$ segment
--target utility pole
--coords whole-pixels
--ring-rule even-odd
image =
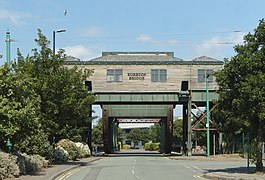
[[[188,102],[188,106],[187,110],[188,118],[188,142],[187,144],[188,148],[187,146],[188,152],[188,156],[192,156],[192,134],[191,119],[191,96],[189,93]]]
[[[9,30],[7,30],[6,35],[6,62],[9,66],[10,62],[10,58],[11,60],[10,55],[10,45],[11,39],[10,38],[10,34]]]
[[[55,55],[55,40],[56,42],[55,37],[56,39],[55,34],[58,33],[64,32],[67,30],[63,29],[59,29],[61,30],[57,30],[53,31],[53,55]]]
[[[209,122],[209,96],[208,98],[209,94],[208,81],[209,74],[208,76],[207,73],[205,77],[206,83],[206,120],[207,136],[207,157],[210,157],[210,131],[209,127],[210,129],[209,125],[210,127]]]

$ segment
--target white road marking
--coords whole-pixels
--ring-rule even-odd
[[[183,167],[189,168],[187,169],[191,169],[192,168],[186,165]]]
[[[196,169],[203,172],[205,171],[196,166],[192,165],[189,165]]]
[[[58,179],[61,180],[66,179],[77,172],[81,170],[81,168],[77,168],[65,174],[61,177]]]
[[[139,176],[135,175],[135,170],[134,172],[136,161],[137,160],[134,160],[132,168],[132,174],[137,178],[135,179],[140,179]]]
[[[193,177],[196,179],[200,179],[207,180],[201,176],[203,175],[194,175]]]

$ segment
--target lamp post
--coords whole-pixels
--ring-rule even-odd
[[[207,157],[211,156],[210,155],[210,132],[209,125],[210,127],[209,122],[209,92],[208,83],[208,79],[209,75],[207,73],[205,77],[206,83],[206,120],[207,136]]]
[[[7,30],[6,35],[6,61],[9,66],[10,62],[10,43],[11,41],[10,36],[10,32],[11,31]]]
[[[55,34],[58,33],[64,32],[67,30],[64,29],[59,30],[53,31],[53,55],[55,55]]]

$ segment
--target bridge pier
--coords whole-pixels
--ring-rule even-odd
[[[106,106],[102,106],[102,114],[103,130],[103,139],[104,149],[105,153],[111,153],[110,138],[110,127],[109,120],[108,111],[108,107]]]
[[[165,152],[166,154],[170,154],[172,149],[172,144],[173,128],[173,107],[171,106],[172,107],[168,107],[167,111],[166,126],[166,137]]]

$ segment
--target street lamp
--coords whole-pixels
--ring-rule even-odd
[[[10,62],[10,43],[11,41],[10,36],[10,32],[11,31],[7,30],[6,35],[6,61],[9,66]]]
[[[58,33],[64,32],[67,30],[63,29],[61,29],[59,30],[53,31],[53,55],[55,55],[55,34]]]

